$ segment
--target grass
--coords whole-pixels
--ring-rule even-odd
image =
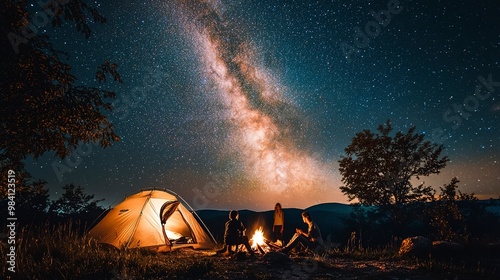
[[[394,244],[378,248],[363,248],[359,246],[348,246],[328,250],[316,255],[302,255],[292,256],[292,263],[282,266],[278,266],[264,262],[263,257],[253,261],[244,261],[240,262],[228,259],[209,256],[208,252],[192,251],[178,251],[167,253],[157,253],[147,250],[121,250],[99,244],[88,236],[80,234],[78,225],[71,223],[59,225],[46,224],[38,227],[24,228],[20,229],[16,236],[16,266],[18,272],[14,275],[7,270],[7,266],[3,265],[0,275],[0,279],[66,279],[236,279],[288,279],[299,278],[322,279],[377,279],[399,278],[406,279],[452,279],[459,274],[461,279],[496,279],[499,275],[497,271],[498,258],[495,263],[481,257],[481,251],[474,252],[465,257],[438,258],[431,255],[425,258],[401,257],[397,255],[398,245]],[[5,264],[7,260],[8,246],[3,239],[0,243],[0,260]]]
[[[116,248],[102,245],[85,235],[80,235],[76,225],[69,223],[57,226],[47,224],[36,228],[23,228],[16,236],[17,242],[16,259],[17,273],[13,279],[146,279],[161,276],[169,279],[178,278],[201,278],[206,273],[212,270],[212,262],[197,258],[177,258],[175,252],[171,254],[158,254],[148,250],[117,250]],[[2,242],[0,247],[2,264],[7,262],[6,256],[8,252],[7,244]],[[13,274],[8,271],[6,266],[2,266],[0,278],[6,279]]]

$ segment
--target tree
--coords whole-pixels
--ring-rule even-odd
[[[49,204],[49,192],[45,185],[47,183],[40,179],[39,179],[26,185],[26,190],[20,192],[20,195],[16,196],[16,204],[19,204],[18,209],[22,210],[26,212],[32,212],[27,214],[33,215],[34,212],[40,213],[44,213],[47,211]]]
[[[430,226],[434,228],[434,234],[437,239],[459,242],[465,242],[468,238],[469,232],[468,234],[465,218],[460,209],[458,203],[460,201],[475,201],[478,199],[472,194],[462,193],[459,189],[457,194],[459,180],[455,176],[449,184],[444,185],[444,188],[440,187],[441,192],[439,195],[437,200],[430,209],[429,213],[430,215]]]
[[[416,127],[410,128],[407,133],[398,132],[393,136],[389,135],[393,131],[391,123],[387,121],[385,125],[379,125],[377,134],[367,130],[356,134],[351,143],[345,150],[346,155],[339,160],[339,169],[344,185],[339,188],[348,197],[349,201],[357,199],[360,204],[378,206],[380,210],[388,214],[394,223],[395,230],[399,230],[404,220],[404,208],[415,202],[430,200],[435,192],[429,185],[425,187],[423,183],[415,186],[411,183],[412,179],[419,179],[423,176],[428,176],[432,174],[439,174],[441,169],[445,167],[448,160],[447,156],[441,156],[444,147],[424,140],[424,135],[415,132]]]
[[[62,217],[80,216],[84,216],[87,214],[95,212],[103,212],[102,208],[97,205],[98,201],[99,202],[103,200],[94,200],[94,195],[85,194],[83,187],[72,185],[74,184],[68,184],[63,187],[64,192],[61,197],[51,203],[50,208],[50,212]]]
[[[30,156],[36,158],[49,151],[54,151],[58,157],[64,158],[77,148],[80,143],[94,142],[106,147],[120,138],[114,133],[113,126],[104,113],[112,110],[111,101],[116,96],[114,92],[95,87],[79,85],[76,78],[71,72],[72,67],[68,63],[68,54],[54,48],[48,35],[37,34],[36,19],[31,16],[24,1],[5,0],[0,9],[0,52],[2,56],[0,67],[0,87],[2,91],[0,98],[0,165],[15,164]],[[64,0],[64,5],[54,1],[47,1],[46,6],[40,8],[51,21],[53,26],[59,26],[63,20],[75,24],[78,31],[89,37],[92,32],[87,22],[92,21],[102,23],[106,21],[97,11],[80,0]],[[96,80],[100,82],[105,81],[107,74],[111,75],[115,81],[122,82],[115,63],[105,62],[97,67]]]
[[[49,36],[41,29],[48,29],[50,23],[53,27],[61,26],[63,22],[74,24],[77,30],[88,39],[91,34],[90,22],[103,23],[107,20],[94,8],[88,5],[82,0],[54,0],[38,1],[33,8],[28,9],[28,3],[23,0],[2,0],[0,7],[0,96],[0,178],[2,182],[7,182],[7,170],[13,170],[16,174],[16,193],[21,205],[24,198],[38,200],[26,204],[28,210],[35,206],[39,211],[47,207],[47,191],[44,183],[28,181],[33,179],[24,168],[23,160],[29,156],[36,158],[52,150],[60,159],[68,156],[82,143],[98,143],[103,147],[108,147],[114,141],[119,141],[119,137],[114,132],[113,126],[105,115],[112,110],[111,102],[117,95],[112,91],[101,89],[102,85],[95,87],[78,84],[77,77],[72,74],[68,54],[54,48]],[[96,82],[104,82],[109,74],[115,81],[122,82],[115,63],[106,62],[96,67]],[[5,198],[7,194],[7,185],[0,184],[0,198]]]

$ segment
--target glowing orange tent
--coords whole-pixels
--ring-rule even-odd
[[[145,190],[125,198],[122,202],[118,204],[94,227],[89,232],[90,236],[102,243],[110,244],[118,248],[149,248],[161,251],[169,251],[181,248],[190,247],[196,249],[211,249],[216,246],[216,242],[212,235],[199,217],[183,199],[172,191],[155,189],[151,190]]]

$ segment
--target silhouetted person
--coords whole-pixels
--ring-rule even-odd
[[[284,246],[283,232],[284,230],[284,215],[281,204],[280,203],[276,203],[274,213],[273,231],[275,239],[275,241],[280,240],[282,245]]]
[[[242,222],[238,220],[239,214],[237,210],[232,210],[229,214],[229,218],[230,220],[226,222],[225,226],[224,243],[224,247],[220,250],[217,251],[217,256],[228,251],[232,254],[231,246],[235,245],[237,246],[241,244],[245,245],[247,250],[251,256],[254,256],[254,253],[249,243],[248,237],[243,234],[246,229]]]
[[[316,223],[312,219],[310,215],[306,210],[302,214],[302,218],[304,222],[308,225],[308,230],[309,231],[305,232],[297,227],[296,232],[288,244],[284,248],[279,251],[287,254],[292,249],[299,244],[301,244],[309,249],[314,250],[319,246],[323,246],[324,243],[321,234],[320,230]]]

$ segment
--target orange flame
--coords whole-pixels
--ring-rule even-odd
[[[262,227],[260,227],[260,228],[256,230],[252,238],[251,237],[252,243],[252,247],[256,248],[258,244],[260,246],[261,246],[265,244],[264,239],[264,233]]]

